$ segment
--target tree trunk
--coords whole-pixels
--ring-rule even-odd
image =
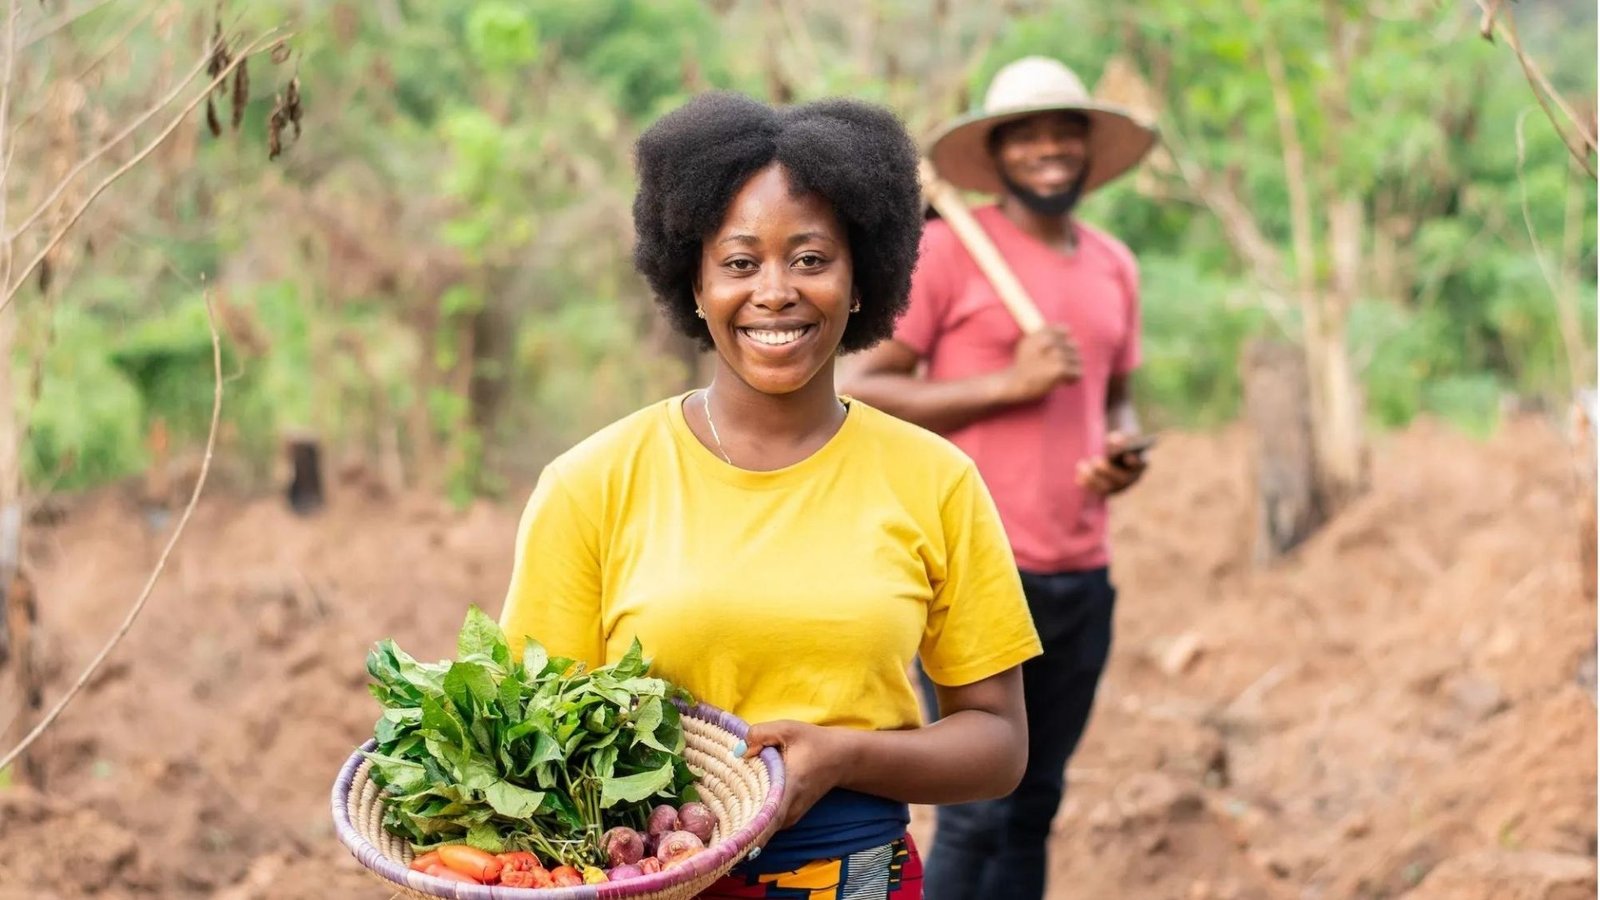
[[[37,603],[31,582],[22,571],[16,570],[0,588],[0,639],[6,642],[0,649],[0,697],[14,698],[15,708],[9,703],[0,708],[0,714],[11,717],[10,724],[0,732],[0,752],[18,746],[34,727],[43,707],[43,678],[38,663],[36,631],[37,621]],[[43,787],[44,774],[42,760],[31,752],[21,755],[15,765],[15,779],[37,789]]]
[[[1328,232],[1332,265],[1331,285],[1310,298],[1306,305],[1305,344],[1317,462],[1317,484],[1323,507],[1330,517],[1365,490],[1368,477],[1363,398],[1350,357],[1346,333],[1348,313],[1360,288],[1362,211],[1359,199],[1343,198],[1330,204]]]
[[[36,619],[36,601],[21,568],[23,509],[21,468],[22,442],[25,431],[18,405],[14,362],[18,332],[18,310],[11,309],[0,312],[0,593],[0,614],[5,619],[4,646],[0,659],[0,679],[10,688],[3,694],[17,698],[18,707],[13,722],[3,736],[6,748],[16,745],[32,728],[39,708],[40,688],[34,657],[33,623]],[[16,769],[22,780],[37,785],[40,774],[36,761],[24,754]]]
[[[292,472],[291,480],[286,492],[286,498],[290,507],[296,515],[307,516],[322,509],[325,504],[321,443],[313,434],[298,434],[290,437],[285,444]]]
[[[1246,419],[1253,433],[1252,460],[1256,492],[1257,523],[1253,552],[1257,563],[1268,563],[1288,553],[1312,534],[1326,519],[1317,484],[1317,464],[1311,416],[1306,354],[1302,349],[1286,342],[1257,339],[1246,345],[1241,356],[1240,371],[1244,392]]]

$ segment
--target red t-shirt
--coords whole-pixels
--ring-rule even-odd
[[[1077,343],[1083,366],[1082,380],[1055,388],[1042,401],[991,415],[946,436],[973,458],[996,503],[1020,568],[1029,572],[1050,573],[1094,568],[1108,564],[1105,500],[1075,483],[1076,463],[1103,453],[1106,429],[1106,394],[1109,377],[1131,371],[1140,361],[1139,277],[1134,257],[1122,243],[1097,229],[1077,223],[1077,250],[1068,256],[1022,231],[992,205],[973,212],[1047,321],[1065,325]],[[926,227],[907,312],[898,323],[895,337],[927,361],[927,378],[946,381],[992,372],[1010,366],[1022,331],[947,223],[933,220]]]

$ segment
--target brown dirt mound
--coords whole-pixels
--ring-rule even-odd
[[[1379,446],[1374,492],[1290,560],[1268,571],[1252,567],[1243,435],[1172,436],[1157,453],[1149,481],[1116,505],[1116,573],[1121,595],[1114,660],[1056,827],[1052,896],[1244,900],[1285,897],[1552,898],[1594,883],[1595,824],[1594,605],[1583,596],[1577,533],[1580,511],[1566,446],[1551,428],[1519,422],[1485,445],[1424,425]],[[497,610],[507,577],[517,509],[482,505],[460,514],[420,497],[383,501],[354,488],[334,494],[324,515],[298,520],[276,499],[207,498],[148,609],[108,666],[43,742],[45,793],[0,789],[0,845],[31,850],[0,856],[0,898],[388,898],[391,892],[369,879],[332,837],[326,795],[342,758],[369,733],[377,707],[365,692],[364,651],[388,635],[422,657],[446,657],[467,603]],[[128,499],[107,492],[68,503],[62,522],[36,533],[34,557],[54,698],[96,651],[133,599],[164,537]],[[928,813],[918,809],[915,830],[926,836]]]

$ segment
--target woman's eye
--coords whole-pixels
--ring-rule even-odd
[[[823,263],[823,258],[816,254],[809,253],[803,255],[796,260],[797,264],[803,267],[814,267]]]
[[[740,271],[746,271],[755,267],[754,262],[748,259],[742,258],[733,260],[727,263],[728,267]]]

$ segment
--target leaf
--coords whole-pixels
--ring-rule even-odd
[[[581,748],[579,752],[592,752],[596,750],[614,745],[622,733],[620,729],[611,729],[598,736],[597,739]]]
[[[487,657],[503,667],[510,667],[510,654],[503,632],[495,621],[475,605],[470,607],[458,637],[458,657],[463,658],[479,655]]]
[[[552,729],[548,714],[543,711],[536,711],[530,706],[528,713],[528,717],[509,728],[506,733],[505,740],[509,743],[523,738],[533,734],[542,734],[547,736]]]
[[[667,683],[662,679],[650,677],[634,677],[615,682],[614,687],[633,695],[665,697],[667,693]]]
[[[608,668],[612,677],[618,680],[622,680],[642,676],[649,670],[649,664],[643,657],[642,646],[636,636],[632,642],[628,651],[622,659]]]
[[[559,792],[551,792],[546,795],[546,803],[545,810],[553,814],[556,820],[560,825],[573,832],[582,832],[584,828],[584,822],[569,798]]]
[[[587,768],[596,778],[607,779],[614,777],[617,760],[620,754],[620,749],[614,745],[608,745],[597,750],[593,755]]]
[[[473,716],[478,705],[487,706],[498,698],[498,690],[491,675],[482,665],[470,662],[454,662],[449,668],[442,681],[443,691],[454,703],[463,716]]]
[[[500,853],[505,851],[505,845],[494,826],[486,824],[479,824],[471,827],[467,832],[466,843],[475,848],[491,853]]]
[[[368,687],[375,697],[385,706],[414,705],[423,694],[410,683],[402,672],[398,658],[399,651],[391,639],[378,642],[368,654],[366,661],[367,670],[376,682]]]
[[[621,802],[640,802],[665,789],[672,784],[674,773],[673,765],[669,764],[656,769],[631,776],[603,779],[600,805],[602,809],[608,809]]]
[[[447,710],[443,703],[431,696],[424,696],[421,701],[422,716],[421,727],[424,732],[430,732],[442,740],[459,747],[465,745],[467,741],[464,724],[451,710]]]
[[[448,664],[433,664],[421,663],[396,647],[394,652],[402,679],[423,695],[439,696],[443,694],[442,680],[448,668]]]
[[[426,785],[428,781],[426,770],[421,764],[414,761],[376,753],[368,752],[365,757],[373,762],[373,769],[378,772],[380,784],[395,793],[405,794],[410,793]]]
[[[425,751],[425,739],[420,733],[412,732],[397,742],[388,752],[397,757],[405,757],[412,756]]]
[[[663,744],[658,735],[659,729],[667,732],[670,740],[674,729],[667,725],[663,710],[664,705],[659,698],[649,698],[642,703],[634,715],[633,726],[634,732],[630,747],[635,747],[642,743],[649,747],[665,752],[671,752],[669,747]]]
[[[546,671],[550,660],[548,653],[544,646],[530,637],[526,637],[523,650],[522,661],[523,668],[532,682],[547,674]],[[557,672],[548,674],[561,674]]]
[[[486,754],[492,754],[496,746],[492,733],[491,725],[488,719],[480,718],[472,723],[470,730],[477,749]]]
[[[581,690],[582,695],[588,697],[596,697],[617,707],[626,707],[632,702],[632,694],[628,691],[616,686],[612,682],[596,679],[583,686]]]
[[[378,719],[374,728],[374,737],[380,746],[389,746],[402,734],[403,726],[399,723],[385,716]]]
[[[515,677],[508,676],[502,679],[498,687],[498,704],[508,722],[518,722],[523,719],[524,710],[521,702],[522,692],[521,682]]]
[[[499,774],[492,762],[465,751],[461,756],[455,771],[456,781],[462,786],[475,791],[485,791],[499,779]]]
[[[692,786],[696,780],[696,776],[682,757],[674,757],[671,764],[674,768],[674,784],[681,791]]]
[[[676,704],[670,703],[662,704],[663,721],[662,726],[656,730],[656,737],[665,745],[664,749],[671,753],[677,754],[682,753],[685,745],[681,722],[681,714]]]
[[[561,768],[556,762],[546,762],[536,767],[536,782],[541,788],[552,789],[559,785]],[[522,773],[521,777],[525,777],[526,773]]]
[[[501,779],[489,786],[485,792],[487,802],[500,815],[516,819],[526,819],[532,817],[544,801],[545,794],[529,790],[510,783]]]

